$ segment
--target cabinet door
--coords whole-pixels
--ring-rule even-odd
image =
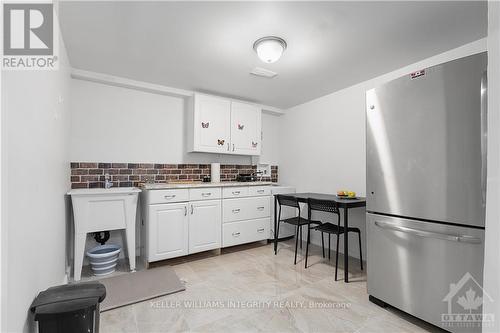
[[[188,254],[188,203],[179,203],[177,204],[166,204],[150,205],[148,215],[148,262],[186,255]]]
[[[235,154],[250,155],[260,155],[261,147],[261,109],[253,105],[237,102],[231,102],[231,152]]]
[[[211,96],[201,95],[195,95],[194,110],[194,125],[195,127],[194,150],[198,151],[220,153],[229,153],[230,147],[230,122],[231,104],[229,100]]]
[[[220,248],[221,244],[221,200],[209,200],[207,201],[201,201],[191,202],[189,208],[190,212],[189,219],[189,253],[194,253],[214,249]]]

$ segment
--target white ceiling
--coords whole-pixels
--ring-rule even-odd
[[[486,36],[487,26],[487,5],[486,1],[462,2],[307,2],[74,2],[60,2],[60,17],[62,32],[72,66],[76,68],[179,88],[213,93],[252,101],[277,107],[286,108],[299,104]],[[280,36],[287,41],[288,47],[281,59],[273,64],[263,64],[256,56],[251,46],[255,40],[266,35]],[[248,74],[256,65],[279,73],[274,79],[256,77]]]

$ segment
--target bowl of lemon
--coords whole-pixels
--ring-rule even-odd
[[[339,190],[338,192],[337,190],[337,195],[339,198],[346,199],[356,199],[356,193],[353,191],[343,190]]]

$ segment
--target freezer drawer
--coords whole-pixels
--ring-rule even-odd
[[[470,287],[477,297],[482,297],[482,290],[474,281],[482,285],[483,273],[484,230],[397,218],[367,213],[367,240],[368,270],[367,282],[369,294],[393,306],[451,332],[481,332],[481,327],[461,327],[455,322],[451,328],[443,315],[469,313],[460,305],[459,298],[465,296]],[[471,313],[481,313],[482,307],[471,309]],[[452,284],[456,284],[459,288],[450,290]],[[467,272],[474,278],[469,278]]]

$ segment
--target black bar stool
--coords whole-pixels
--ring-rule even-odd
[[[301,209],[298,201],[296,197],[284,195],[276,195],[277,200],[279,207],[278,219],[277,223],[277,227],[275,231],[275,240],[276,242],[279,235],[279,228],[280,222],[287,223],[296,226],[295,241],[295,252],[294,265],[296,264],[297,258],[297,252],[299,239],[300,237],[300,246],[302,249],[302,226],[308,225],[309,229],[311,225],[316,226],[322,223],[318,221],[310,221],[307,219],[301,217]],[[281,219],[282,206],[292,207],[298,210],[298,214],[296,217]],[[276,255],[276,249],[275,252]]]
[[[322,244],[323,258],[325,257],[324,252],[324,233],[327,233],[329,238],[328,247],[328,258],[330,261],[330,244],[332,234],[336,235],[336,252],[335,275],[335,281],[337,281],[338,262],[339,246],[339,236],[344,233],[344,227],[340,225],[340,215],[339,210],[335,202],[308,198],[308,220],[311,220],[311,215],[312,211],[318,211],[330,213],[337,215],[337,225],[329,222],[322,223],[314,227],[309,226],[308,231],[306,249],[306,253],[305,268],[307,268],[307,263],[308,251],[310,240],[310,229],[316,230],[321,232]],[[353,227],[348,227],[348,232],[354,232],[358,234],[360,257],[360,262],[361,270],[363,270],[363,266],[361,242],[361,232],[359,228]]]

